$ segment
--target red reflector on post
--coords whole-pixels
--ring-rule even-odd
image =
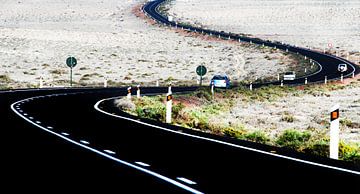
[[[331,112],[330,118],[332,118],[330,120],[332,121],[339,118],[339,109],[336,110]]]

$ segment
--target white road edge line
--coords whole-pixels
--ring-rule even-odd
[[[89,142],[84,140],[80,140],[81,143],[88,145],[91,144]]]
[[[64,136],[64,132],[63,135],[59,134],[39,125],[35,123],[21,114],[16,110],[14,106],[18,103],[28,101],[26,100],[30,100],[33,98],[29,98],[27,99],[21,100],[13,103],[12,105],[11,103],[11,109],[19,116],[33,125],[43,130],[67,141],[74,144],[91,151],[95,152],[95,153],[107,158],[115,161],[119,163],[135,169],[148,174],[155,177],[172,184],[185,190],[195,194],[203,194],[203,192],[201,192],[177,181],[172,179],[165,176],[149,170],[119,159],[88,146],[77,142],[69,138]]]
[[[135,162],[136,164],[146,167],[150,167],[150,165],[142,162]]]
[[[183,177],[177,177],[177,179],[184,182],[188,184],[195,185],[193,184],[197,184],[197,183]]]
[[[107,149],[103,151],[106,152],[110,154],[116,154],[116,152],[109,150],[108,151]]]
[[[231,143],[218,140],[204,137],[185,133],[183,132],[175,131],[170,129],[147,123],[137,120],[109,113],[99,108],[99,104],[107,100],[110,100],[115,99],[120,97],[111,97],[113,98],[109,98],[103,99],[97,102],[94,106],[95,110],[96,110],[107,115],[131,121],[147,126],[155,128],[174,133],[203,140],[214,142],[229,146],[247,150],[273,156],[298,162],[312,165],[331,169],[349,173],[360,175],[360,171],[351,170],[343,168],[327,165],[309,161],[292,157],[287,156],[269,152],[252,148]]]

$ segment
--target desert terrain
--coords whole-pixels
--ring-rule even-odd
[[[167,5],[168,13],[179,21],[228,32],[249,34],[247,35],[273,41],[275,40],[304,47],[308,47],[319,50],[324,50],[340,56],[347,57],[355,63],[360,64],[360,1],[356,0],[285,0],[278,1],[274,0],[255,0],[251,1],[247,0],[176,0]]]
[[[266,78],[276,78],[278,72],[283,72],[295,65],[297,60],[279,51],[275,52],[269,49],[259,49],[255,46],[227,43],[230,41],[208,40],[158,26],[143,18],[139,17],[139,8],[143,1],[91,0],[87,1],[61,0],[14,1],[0,0],[1,5],[0,12],[0,84],[3,88],[38,87],[40,77],[44,77],[44,87],[57,86],[68,86],[70,69],[66,66],[65,61],[67,57],[74,56],[79,63],[73,70],[73,79],[76,86],[82,86],[101,85],[106,78],[110,85],[125,85],[142,83],[144,85],[155,85],[156,80],[165,85],[169,81],[196,84],[198,79],[195,70],[198,65],[206,65],[209,73],[204,77],[206,82],[216,73],[226,73],[235,81]]]

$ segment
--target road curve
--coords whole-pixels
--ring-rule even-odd
[[[338,64],[342,63],[346,63],[349,67],[347,71],[342,73],[344,78],[349,78],[360,73],[360,69],[358,66],[351,62],[342,58],[331,55],[306,48],[304,48],[287,44],[283,44],[278,42],[271,42],[266,40],[262,40],[257,38],[251,38],[234,34],[234,33],[219,32],[214,30],[204,29],[188,25],[178,24],[172,21],[168,21],[167,17],[159,13],[158,10],[159,6],[167,1],[165,0],[153,0],[155,1],[150,1],[145,4],[142,9],[145,13],[145,14],[161,24],[175,28],[180,28],[184,29],[188,31],[195,32],[212,36],[219,37],[231,40],[246,42],[271,47],[277,48],[285,51],[287,50],[291,52],[298,53],[311,59],[317,62],[317,64],[321,66],[321,70],[313,74],[290,81],[286,81],[283,83],[292,85],[305,84],[305,78],[307,78],[308,83],[320,83],[324,81],[326,75],[328,80],[337,80],[341,78],[341,74],[337,69]],[[280,82],[272,82],[266,84],[280,85]],[[265,84],[255,84],[254,87],[261,86]]]
[[[53,89],[4,91],[0,92],[0,111],[2,118],[2,156],[1,175],[4,181],[1,185],[5,188],[9,187],[13,191],[25,187],[29,191],[49,191],[43,185],[66,191],[70,188],[85,192],[96,188],[104,191],[135,193],[143,192],[152,193],[239,193],[245,190],[288,193],[285,188],[295,188],[297,192],[306,191],[329,191],[333,189],[323,185],[337,185],[344,190],[353,190],[360,180],[360,166],[345,162],[301,154],[284,149],[204,133],[131,116],[124,113],[115,108],[112,101],[103,99],[126,95],[126,88],[80,89]],[[334,68],[341,59],[307,50],[308,56],[319,62],[329,74],[324,70],[308,80],[312,82],[320,81],[321,76],[327,75],[329,79],[338,79],[338,75],[332,71],[330,67]],[[142,88],[143,95],[165,94],[168,88]],[[173,88],[174,93],[194,91],[197,87],[185,88]],[[162,1],[148,2],[144,9],[155,9]],[[287,46],[290,51],[305,54],[305,49]],[[300,83],[304,80],[295,80],[292,84]],[[251,40],[243,37],[242,41]],[[260,43],[254,38],[253,43]],[[9,186],[14,184],[18,187]]]

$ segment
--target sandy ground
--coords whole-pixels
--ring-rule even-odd
[[[358,64],[360,61],[360,0],[354,0],[274,0],[175,0],[168,7],[168,13],[178,20],[184,22],[219,30],[228,31],[236,33],[243,33],[264,39],[282,41],[291,44],[314,48],[321,50],[325,48],[330,52],[337,53],[346,58],[349,52],[349,59]]]
[[[84,85],[95,82],[100,84],[107,78],[111,82],[155,84],[158,79],[161,83],[171,79],[196,83],[197,76],[195,70],[197,66],[203,64],[207,66],[209,72],[205,77],[206,81],[215,73],[227,73],[235,80],[244,80],[265,77],[275,77],[278,72],[283,72],[295,63],[293,59],[281,52],[275,52],[264,49],[260,50],[252,46],[236,44],[231,44],[227,41],[220,41],[206,40],[150,24],[143,19],[134,15],[134,8],[141,1],[93,0],[56,0],[16,1],[0,0],[0,77],[7,77],[1,81],[12,80],[11,87],[25,87],[38,85],[40,76],[44,77],[45,86],[56,85],[66,85],[69,78],[69,70],[64,62],[69,55],[78,58],[78,65],[73,69],[74,74],[73,78],[76,83]]]
[[[308,95],[302,91],[287,96],[271,102],[267,101],[261,102],[246,102],[238,100],[235,106],[229,111],[210,119],[212,122],[225,125],[232,125],[243,124],[247,130],[260,130],[273,137],[279,134],[286,129],[294,129],[302,131],[307,130],[329,133],[329,121],[330,109],[336,104],[340,104],[340,120],[342,124],[340,126],[340,138],[348,142],[360,143],[360,82],[358,81],[352,85],[348,85],[343,89],[325,92],[313,91]],[[282,119],[286,115],[290,115],[294,120],[290,122]],[[360,75],[356,79],[360,79]]]

